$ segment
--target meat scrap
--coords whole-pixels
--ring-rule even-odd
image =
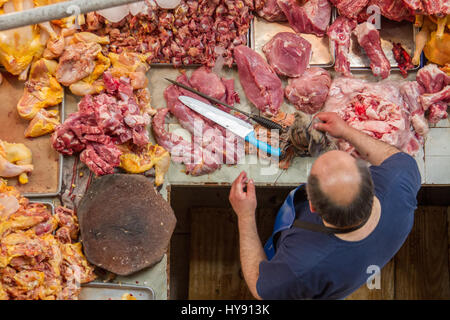
[[[320,37],[323,37],[330,22],[331,12],[331,6],[328,0],[309,0],[301,6],[297,0],[278,0],[278,4],[288,20],[289,24],[292,28],[292,29],[298,33],[314,34]]]
[[[362,9],[366,7],[369,2],[369,0],[330,0],[330,1],[338,10],[340,16],[346,17],[351,19],[355,19],[361,11]]]
[[[290,79],[288,85],[285,89],[285,97],[299,110],[309,114],[313,114],[319,111],[326,101],[331,83],[331,75],[325,70],[318,67],[310,67],[300,78]]]
[[[255,0],[255,10],[258,15],[268,21],[274,22],[277,21],[286,21],[287,19],[277,2],[277,0]]]
[[[309,65],[311,54],[311,44],[300,35],[289,32],[279,32],[263,47],[263,51],[269,63],[278,75],[290,77],[298,77],[302,75]]]
[[[407,71],[414,68],[411,57],[406,50],[402,47],[400,43],[393,43],[393,47],[392,51],[395,59],[397,61],[400,72],[403,76],[405,79],[407,76]]]
[[[352,32],[356,26],[356,22],[343,16],[339,16],[328,29],[327,34],[329,38],[333,43],[335,47],[335,71],[345,76],[351,76],[349,56],[349,52],[351,43],[351,36]]]
[[[259,110],[268,115],[276,115],[283,101],[283,93],[281,81],[273,70],[260,55],[251,49],[245,46],[239,46],[234,51],[235,59],[237,64],[240,81],[245,93],[247,97]]]
[[[419,98],[424,92],[423,87],[416,81],[408,81],[400,86],[400,92],[404,101],[405,101],[409,112],[411,116],[411,121],[415,131],[421,136],[426,136],[429,130],[428,122],[425,117],[425,111],[420,103]]]
[[[72,114],[62,125],[58,126],[52,137],[52,144],[55,150],[65,155],[73,155],[81,152],[80,158],[92,171],[98,175],[113,173],[115,167],[119,166],[121,153],[116,145],[125,143],[129,141],[138,146],[142,147],[148,144],[149,139],[146,127],[151,121],[147,113],[142,113],[133,94],[133,90],[129,79],[125,78],[118,79],[114,78],[107,72],[104,77],[106,92],[95,96],[86,95],[78,105],[79,111]]]
[[[233,49],[237,46],[246,44],[248,31],[253,18],[252,11],[254,7],[253,1],[205,0],[200,1],[182,0],[177,8],[168,10],[160,8],[155,1],[147,1],[148,11],[135,16],[129,15],[118,23],[110,23],[98,14],[90,15],[87,24],[82,26],[83,30],[90,30],[100,35],[106,35],[110,37],[111,43],[105,47],[105,55],[110,52],[119,53],[123,51],[129,51],[148,55],[148,63],[171,63],[178,67],[182,65],[201,64],[209,67],[213,67],[219,54],[214,50],[217,46],[225,49],[223,56],[228,67],[233,64]]]
[[[382,50],[380,36],[379,32],[374,25],[368,22],[363,22],[365,23],[360,24],[355,28],[354,32],[358,40],[358,43],[362,46],[370,60],[370,66],[374,75],[379,76],[384,79],[388,77],[390,73],[390,63]]]

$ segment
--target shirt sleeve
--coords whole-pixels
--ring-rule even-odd
[[[406,199],[411,200],[416,198],[417,193],[421,186],[421,176],[415,159],[406,153],[401,152],[393,155],[387,159],[379,166],[373,166],[370,168],[372,177],[377,195],[382,197],[389,193],[390,194],[394,191],[393,188],[400,188]]]

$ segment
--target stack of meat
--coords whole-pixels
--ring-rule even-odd
[[[119,166],[121,152],[116,145],[131,142],[140,147],[146,146],[149,142],[148,133],[146,127],[150,122],[150,118],[148,114],[140,110],[129,79],[123,77],[119,79],[113,77],[108,71],[103,76],[106,92],[94,96],[86,95],[78,105],[79,111],[70,115],[62,125],[58,126],[52,137],[53,147],[59,152],[65,155],[80,153],[80,159],[97,175],[109,174],[114,172],[114,168]]]
[[[202,64],[212,67],[218,55],[215,47],[221,47],[224,51],[223,55],[226,64],[230,66],[233,62],[232,52],[236,46],[247,43],[247,34],[252,18],[253,0],[234,1],[222,0],[211,1],[207,0],[182,0],[179,6],[172,10],[163,10],[153,1],[146,1],[149,8],[147,14],[129,15],[118,23],[109,23],[101,16],[95,13],[87,14],[87,24],[82,27],[86,30],[90,30],[102,35],[109,35],[111,42],[107,47],[107,51],[120,53],[123,49],[150,55],[147,62],[158,63],[172,63],[176,66],[194,64]]]
[[[170,152],[173,162],[184,163],[186,167],[186,173],[195,176],[209,174],[220,168],[222,164],[237,164],[244,155],[243,139],[239,138],[210,120],[205,118],[187,107],[177,99],[183,94],[208,103],[205,99],[172,84],[163,92],[167,103],[167,108],[159,109],[152,121],[152,127],[154,135],[158,143]],[[215,98],[232,104],[239,99],[234,89],[234,80],[222,79],[205,67],[201,67],[193,72],[189,80],[186,75],[179,75],[177,81]],[[190,132],[192,138],[189,142],[174,133],[168,132],[165,128],[165,117],[169,112],[175,116],[183,128]]]

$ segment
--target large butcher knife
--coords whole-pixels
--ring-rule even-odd
[[[275,148],[268,144],[257,139],[252,125],[242,120],[237,118],[230,114],[220,110],[211,105],[205,103],[196,99],[186,96],[180,96],[179,100],[188,107],[205,117],[220,125],[246,141],[254,145],[259,149],[272,156],[280,157],[281,153],[280,148]]]

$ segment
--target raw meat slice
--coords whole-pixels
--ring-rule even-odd
[[[427,121],[425,117],[425,112],[419,100],[420,95],[423,94],[424,91],[417,81],[408,81],[401,85],[399,89],[405,103],[411,116],[411,122],[415,130],[420,136],[424,136],[428,133],[429,129]]]
[[[274,22],[277,21],[287,21],[286,17],[281,9],[277,3],[277,0],[255,0],[255,8],[258,15],[268,21]]]
[[[359,43],[364,49],[366,53],[370,60],[370,66],[374,75],[379,76],[384,79],[388,77],[390,73],[390,62],[386,57],[382,49],[381,44],[379,32],[372,23],[365,22],[360,24],[355,28],[354,32],[357,37]]]
[[[258,53],[245,46],[239,46],[234,49],[234,54],[238,69],[239,76],[241,84],[248,99],[260,110],[265,114],[270,115],[277,115],[283,101],[283,94],[282,83],[274,71]]]
[[[425,88],[425,93],[434,93],[438,92],[444,88],[445,86],[450,84],[450,77],[446,73],[439,69],[437,65],[433,64],[429,64],[419,70],[416,77],[417,82]]]
[[[366,7],[366,6],[369,2],[369,0],[330,0],[331,3],[338,9],[340,17],[341,16],[343,16],[352,19],[356,18],[362,9]]]
[[[314,34],[320,37],[324,36],[330,21],[331,13],[331,6],[328,0],[310,0],[301,6],[297,0],[278,0],[278,4],[286,16],[291,27],[298,33]]]
[[[191,76],[189,81],[193,88],[207,95],[220,100],[224,99],[226,92],[226,88],[219,77],[214,73],[211,72],[208,68],[204,67],[200,67],[193,72]]]
[[[349,57],[349,51],[351,43],[351,35],[353,30],[356,26],[356,21],[347,18],[342,16],[339,16],[328,29],[327,34],[330,40],[333,41],[335,48],[335,68],[336,72],[340,73],[345,76],[351,76]]]
[[[318,67],[312,67],[305,72],[301,77],[293,79],[289,79],[289,83],[285,90],[285,95],[288,100],[295,105],[297,109],[306,113],[313,114],[319,111],[326,101],[331,83],[331,75],[325,70]]]
[[[289,32],[279,32],[263,47],[263,51],[269,63],[278,75],[290,77],[300,77],[308,67],[311,55],[311,44],[300,35]]]

